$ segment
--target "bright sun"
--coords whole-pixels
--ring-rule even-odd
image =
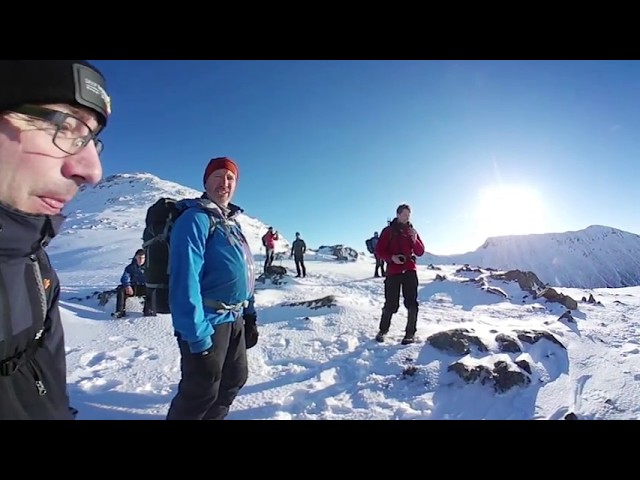
[[[476,218],[478,233],[485,237],[493,236],[543,233],[548,220],[542,196],[534,189],[527,186],[509,185],[511,186],[500,186],[486,187],[480,190],[476,202]]]

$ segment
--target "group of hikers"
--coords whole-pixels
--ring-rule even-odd
[[[290,255],[294,260],[297,273],[296,277],[306,277],[306,267],[304,262],[304,258],[307,248],[305,241],[301,237],[300,232],[295,232],[295,240],[292,242]],[[278,231],[274,231],[272,226],[270,226],[262,238],[262,243],[265,248],[265,260],[263,268],[264,273],[267,273],[272,265],[275,257],[275,243],[279,238]]]
[[[116,309],[111,315],[115,318],[127,317],[126,305],[127,299],[135,297],[143,298],[143,316],[158,316],[151,296],[154,289],[147,289],[147,282],[145,274],[146,251],[140,247],[135,253],[130,263],[126,265],[120,279],[120,284],[115,288],[116,300]],[[296,277],[306,277],[306,267],[304,261],[304,256],[307,249],[305,241],[301,238],[300,233],[296,232],[296,237],[291,246],[291,256],[294,260],[297,271]],[[279,239],[278,232],[269,227],[267,232],[262,236],[262,243],[266,250],[263,271],[267,273],[274,260],[275,242]]]
[[[71,404],[67,385],[66,350],[59,305],[61,285],[45,249],[58,233],[64,220],[62,211],[84,185],[96,185],[102,177],[100,154],[104,146],[99,136],[105,130],[111,115],[111,99],[107,92],[105,76],[86,60],[1,60],[0,65],[0,255],[0,391],[0,419],[72,420],[80,413]],[[203,195],[176,201],[170,232],[166,232],[168,285],[139,285],[143,265],[149,261],[150,247],[139,249],[125,271],[117,291],[116,312],[124,312],[127,297],[165,288],[181,366],[179,385],[166,414],[166,420],[223,420],[248,378],[247,350],[255,346],[259,339],[255,301],[255,267],[252,252],[237,219],[242,209],[231,202],[240,178],[238,164],[226,156],[210,159],[203,172]],[[425,252],[422,241],[409,221],[411,210],[408,205],[399,205],[396,218],[381,232],[374,253],[387,264],[385,275],[385,300],[376,340],[383,341],[398,305],[401,288],[408,314],[404,344],[413,342],[418,312],[416,258]],[[291,250],[300,276],[306,276],[304,242],[298,234]],[[156,314],[152,301],[145,313]],[[273,255],[266,257],[265,268],[273,262]]]

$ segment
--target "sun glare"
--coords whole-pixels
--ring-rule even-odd
[[[509,185],[511,186],[501,186],[485,187],[479,191],[476,203],[476,219],[478,231],[485,237],[494,236],[539,233],[544,233],[548,220],[543,198],[535,189],[525,186]]]

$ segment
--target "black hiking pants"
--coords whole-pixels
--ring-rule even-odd
[[[190,353],[188,344],[178,337],[178,342],[181,358],[181,377],[176,394],[171,403],[166,420],[221,420],[226,417],[233,402],[248,378],[248,369],[243,317],[239,316],[235,322],[224,323],[214,327],[213,344],[207,355]]]
[[[116,288],[116,312],[126,312],[126,299],[131,296],[128,296],[125,291],[126,286],[120,285]],[[133,293],[133,297],[146,297],[146,286],[142,285],[132,285]],[[145,313],[146,311],[146,301],[145,303]]]
[[[303,254],[297,255],[299,254],[294,254],[294,260],[298,277],[302,275],[304,277],[306,277],[306,268],[304,262],[304,256]]]
[[[398,311],[399,307],[400,293],[402,292],[405,307],[407,308],[408,316],[405,333],[405,336],[410,337],[415,335],[417,327],[418,305],[417,299],[418,279],[416,271],[407,271],[401,274],[385,277],[385,301],[380,322],[379,329],[382,333],[387,333],[390,327],[392,316]]]
[[[147,286],[146,290],[144,316],[155,316],[159,313],[170,313],[170,309],[168,303],[168,290],[165,286],[160,288]]]
[[[274,260],[274,249],[272,248],[266,248],[266,252],[264,265],[263,269],[265,273],[266,273],[269,266],[271,266]]]
[[[376,262],[374,276],[376,277],[380,276],[379,271],[380,269],[382,277],[383,276],[385,276],[385,273],[384,260],[376,255],[375,258]]]

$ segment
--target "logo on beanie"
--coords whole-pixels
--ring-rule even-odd
[[[101,74],[89,67],[81,64],[74,64],[75,98],[78,103],[94,110],[101,114],[104,118],[105,123],[111,112],[111,100],[104,87],[105,81]]]
[[[89,91],[101,97],[104,103],[105,108],[107,115],[111,115],[111,100],[103,87],[98,83],[88,78],[84,78],[85,83],[84,87]]]

